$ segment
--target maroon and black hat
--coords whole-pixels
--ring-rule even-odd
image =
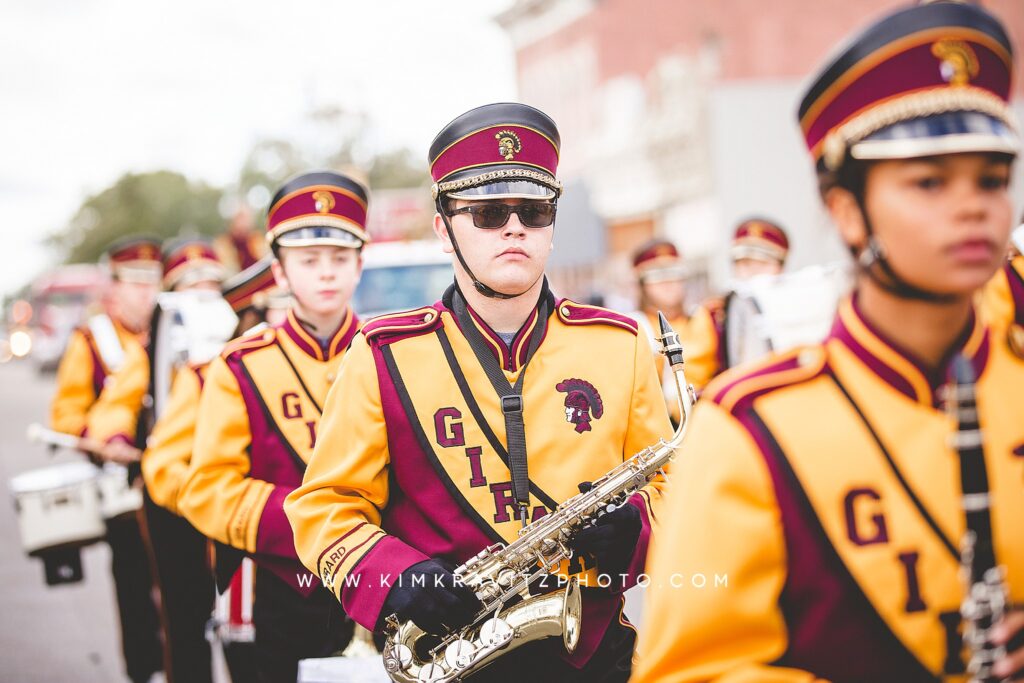
[[[226,280],[222,286],[222,295],[236,313],[240,314],[250,308],[262,309],[280,307],[287,307],[288,299],[287,293],[278,288],[271,268],[272,256],[268,255]]]
[[[514,198],[553,199],[561,195],[562,187],[555,177],[559,158],[560,137],[554,122],[544,113],[530,106],[518,103],[497,103],[482,106],[468,111],[447,124],[432,142],[428,155],[435,199],[442,195],[454,199]]]
[[[324,245],[358,248],[371,241],[366,230],[368,191],[362,184],[350,176],[332,171],[313,171],[296,176],[284,183],[271,200],[267,221],[267,239],[273,245],[292,247]]]
[[[740,223],[735,230],[730,251],[732,260],[751,259],[784,263],[788,255],[789,241],[785,232],[780,226],[773,222],[762,218],[751,218]]]
[[[202,281],[221,282],[225,276],[225,269],[209,241],[201,238],[190,237],[172,240],[165,245],[163,260],[163,287],[169,291],[179,286],[187,286]]]
[[[1013,50],[1005,29],[997,18],[975,4],[935,2],[906,8],[877,21],[852,39],[812,82],[799,107],[799,121],[807,144],[820,173],[837,171],[848,154],[856,159],[898,159],[969,151],[1017,153],[1020,142],[1009,104],[1012,76]]]
[[[161,244],[157,238],[145,236],[133,236],[118,240],[111,244],[106,251],[105,257],[112,274],[116,279],[127,282],[138,282],[150,284],[159,284],[162,270],[161,259]]]
[[[664,281],[686,279],[688,271],[681,255],[675,244],[665,239],[655,238],[645,243],[634,252],[633,261],[634,270],[641,282],[648,283]]]

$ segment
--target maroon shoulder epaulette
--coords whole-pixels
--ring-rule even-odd
[[[242,352],[246,352],[267,346],[274,342],[276,338],[276,330],[272,328],[266,328],[256,332],[241,336],[227,343],[221,353],[221,356],[226,359],[231,355]]]
[[[816,345],[796,348],[779,354],[770,355],[761,360],[731,368],[714,379],[705,389],[701,396],[718,404],[726,410],[731,412],[757,398],[774,390],[809,380],[824,371],[827,357],[824,346]]]
[[[364,324],[361,331],[368,341],[383,342],[391,341],[398,336],[404,337],[414,336],[435,330],[441,324],[441,317],[437,309],[431,306],[427,306],[418,309],[382,315],[371,319]]]
[[[601,307],[577,303],[564,298],[557,305],[557,313],[560,320],[567,325],[587,325],[604,324],[628,330],[634,334],[638,334],[638,322],[630,316]]]

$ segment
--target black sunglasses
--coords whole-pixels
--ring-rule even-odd
[[[507,222],[511,213],[515,213],[524,227],[533,228],[542,228],[552,225],[556,212],[556,204],[545,202],[524,202],[517,205],[511,205],[503,203],[489,203],[475,204],[450,211],[448,215],[452,216],[463,213],[469,213],[472,217],[474,227],[488,229],[497,229],[503,227]]]

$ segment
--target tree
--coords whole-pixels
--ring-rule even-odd
[[[217,209],[223,191],[200,182],[193,182],[177,172],[158,171],[149,173],[123,175],[111,186],[87,198],[64,229],[48,238],[48,243],[62,254],[65,263],[97,261],[112,241],[128,235],[143,234],[165,239],[181,234],[215,235],[223,230],[224,220]]]

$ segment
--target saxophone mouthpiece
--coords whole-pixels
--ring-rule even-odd
[[[673,368],[683,364],[683,348],[680,342],[678,333],[676,333],[669,323],[666,317],[659,310],[658,317],[660,331],[659,338],[662,344],[662,352],[666,357],[669,363]]]

